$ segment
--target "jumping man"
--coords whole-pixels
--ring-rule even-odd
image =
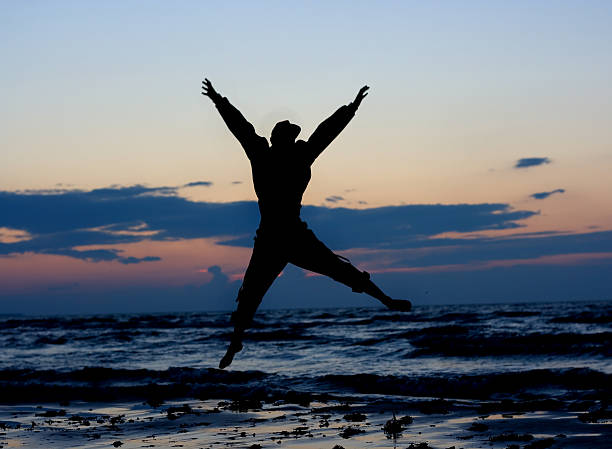
[[[261,217],[251,258],[238,294],[236,311],[231,314],[234,329],[229,346],[219,365],[221,369],[230,365],[235,354],[241,350],[244,332],[251,324],[253,317],[267,290],[288,263],[327,276],[352,288],[354,292],[364,292],[377,299],[391,310],[408,311],[412,308],[410,301],[390,298],[371,281],[369,273],[357,269],[347,259],[335,254],[320,241],[301,219],[300,214],[302,196],[311,178],[311,164],[345,127],[353,117],[363,99],[367,96],[368,86],[362,87],[353,102],[343,106],[321,123],[307,141],[296,139],[302,128],[286,120],[276,124],[271,133],[269,146],[267,139],[256,134],[255,129],[233,105],[216,91],[209,80],[204,79],[201,93],[211,99],[231,132],[239,141],[251,163],[253,181]]]

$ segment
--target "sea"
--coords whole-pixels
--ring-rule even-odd
[[[134,399],[155,402],[184,397],[230,399],[251,397],[267,401],[289,401],[308,403],[313,400],[348,397],[360,399],[409,397],[487,399],[544,397],[568,403],[581,400],[612,400],[612,301],[418,306],[409,313],[398,313],[379,308],[260,310],[244,342],[244,347],[227,370],[216,369],[231,336],[229,312],[114,314],[47,316],[0,316],[0,403],[67,401],[73,399],[113,401]]]

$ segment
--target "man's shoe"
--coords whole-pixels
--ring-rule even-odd
[[[385,303],[388,309],[395,311],[405,312],[409,312],[411,310],[412,306],[411,302],[408,300],[390,299],[389,301]]]
[[[231,364],[236,353],[240,352],[244,346],[240,343],[231,342],[228,348],[226,353],[221,360],[219,364],[219,369],[223,369]]]

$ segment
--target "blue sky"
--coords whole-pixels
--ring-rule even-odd
[[[258,220],[248,161],[208,100],[198,93],[204,75],[246,115],[261,135],[267,136],[275,122],[286,118],[301,124],[303,138],[340,105],[350,102],[363,83],[373,87],[354,120],[313,166],[313,178],[304,198],[304,217],[323,241],[375,275],[396,296],[412,297],[417,303],[587,299],[610,299],[612,209],[609,203],[612,163],[612,86],[612,5],[608,2],[291,2],[146,2],[6,1],[0,15],[0,97],[0,149],[0,303],[5,311],[90,311],[230,308],[249,256],[249,246]],[[263,305],[304,305],[306,294],[346,304],[370,304],[368,300],[316,276],[305,276],[288,268]]]

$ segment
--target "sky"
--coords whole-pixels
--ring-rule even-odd
[[[231,309],[248,261],[259,218],[248,160],[208,99],[199,93],[204,76],[246,116],[260,135],[268,137],[275,122],[286,119],[301,125],[305,140],[322,120],[351,100],[365,83],[372,88],[353,120],[313,165],[313,177],[304,197],[303,217],[321,240],[365,271],[392,297],[409,298],[416,304],[512,302],[612,299],[612,176],[612,27],[612,3],[605,1],[519,1],[421,2],[311,1],[307,2],[7,1],[0,8],[0,313],[85,313]],[[376,302],[328,279],[288,265],[265,298],[263,307],[375,306]]]

